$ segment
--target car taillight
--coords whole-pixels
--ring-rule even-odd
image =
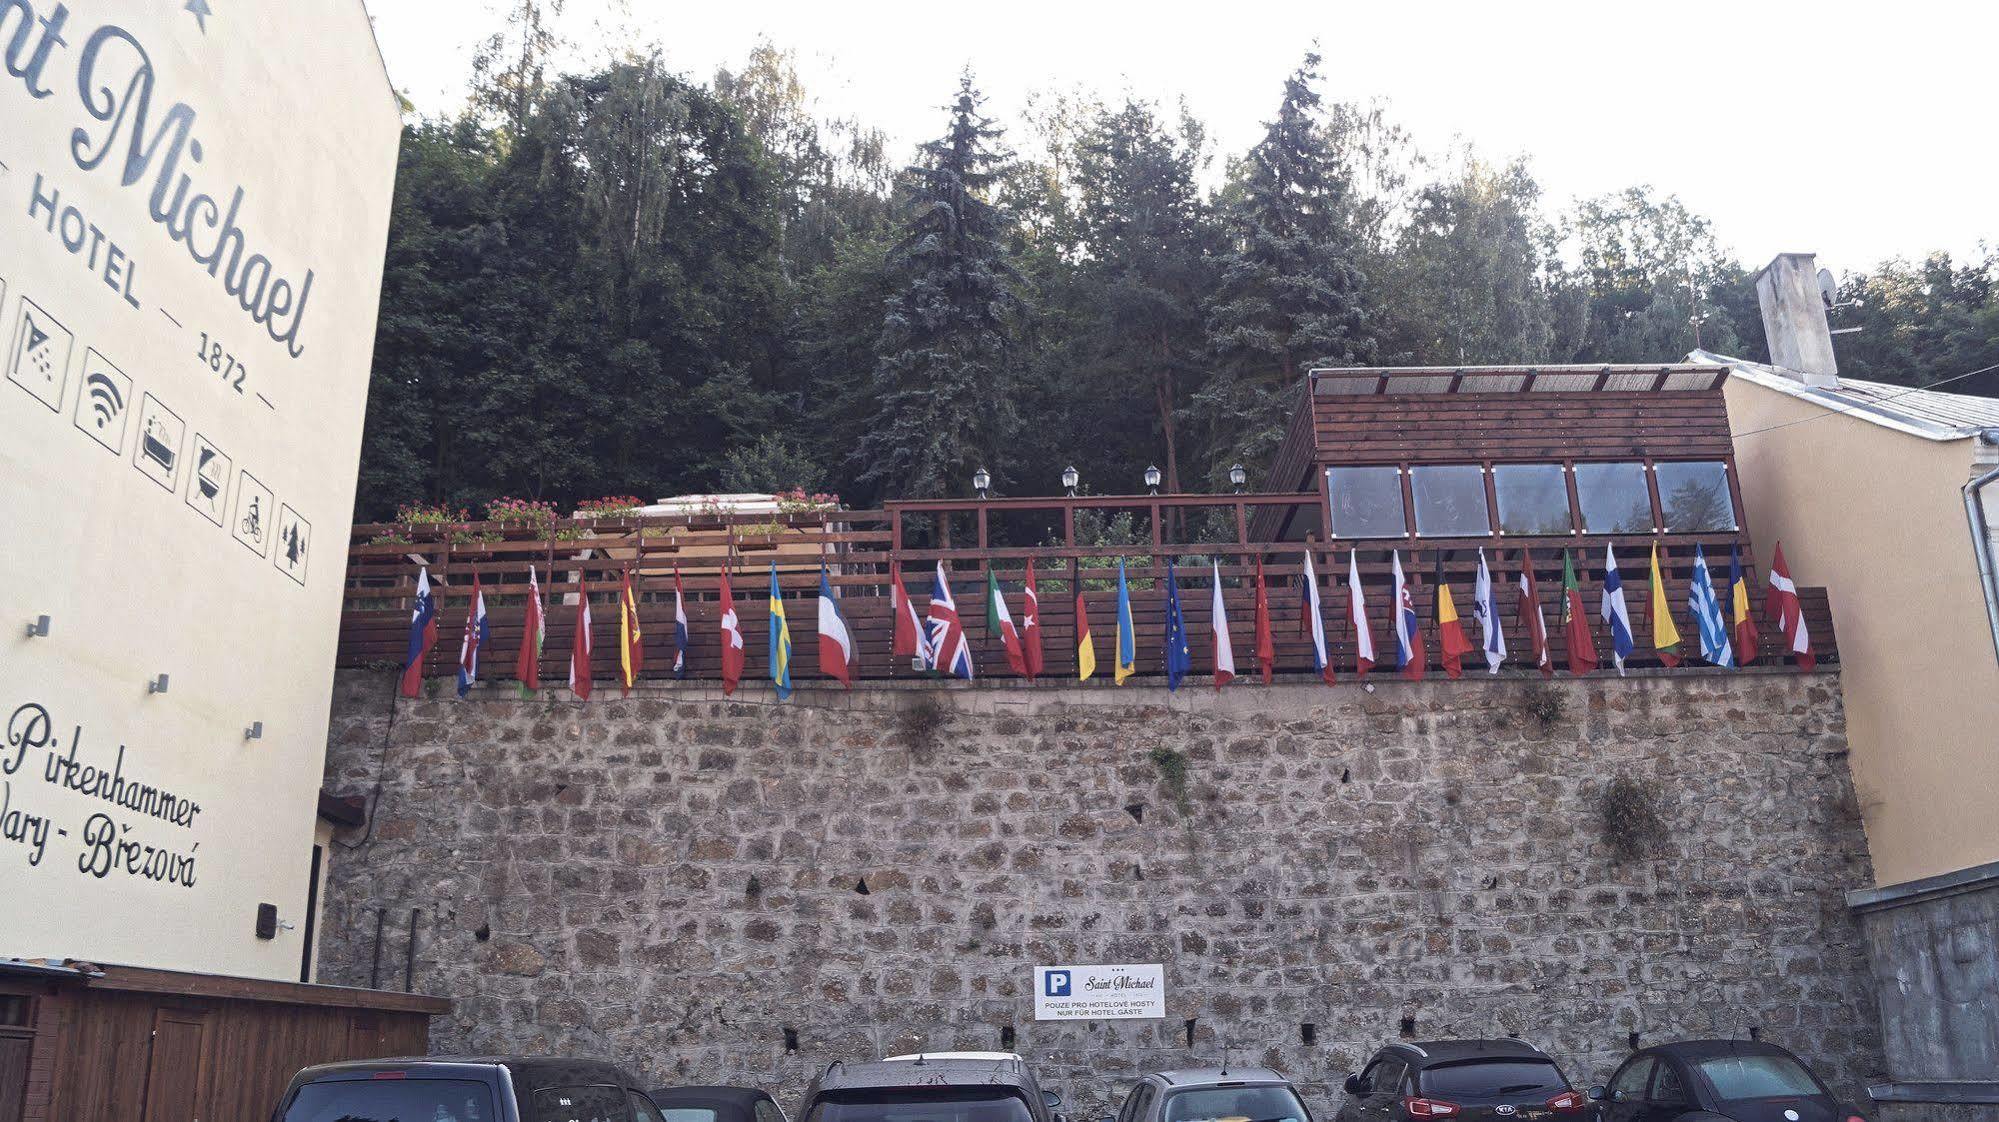
[[[1546,1105],[1551,1110],[1558,1113],[1578,1113],[1583,1111],[1587,1101],[1585,1096],[1578,1092],[1570,1090],[1556,1096],[1548,1101]]]
[[[1858,1114],[1849,1114],[1843,1122],[1868,1122],[1865,1118]]]
[[[1460,1109],[1459,1105],[1451,1102],[1415,1097],[1408,1097],[1401,1102],[1405,1111],[1411,1118],[1436,1118],[1456,1115]]]
[[[406,1072],[401,1070],[385,1070],[372,1073],[371,1078],[379,1080],[386,1079],[402,1079],[406,1078]]]

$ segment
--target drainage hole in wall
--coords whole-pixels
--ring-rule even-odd
[[[1197,1018],[1189,1018],[1185,1020],[1184,1027],[1185,1039],[1186,1047],[1191,1048],[1194,1046]]]
[[[1317,1035],[1316,1024],[1311,1022],[1302,1022],[1299,1027],[1301,1044],[1309,1046],[1315,1045]]]
[[[791,1027],[784,1027],[783,1032],[783,1046],[786,1054],[796,1054],[799,1050],[799,1042],[797,1030]]]
[[[1414,1016],[1403,1016],[1400,1021],[1399,1030],[1401,1036],[1406,1039],[1414,1037],[1416,1029],[1416,1020]]]

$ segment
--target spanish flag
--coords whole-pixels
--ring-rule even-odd
[[[1120,557],[1117,590],[1117,635],[1116,664],[1114,670],[1114,684],[1121,685],[1135,673],[1135,633],[1124,562]]]
[[[784,605],[781,597],[776,566],[774,562],[770,566],[769,617],[769,658],[770,674],[780,700],[788,699],[791,692],[791,679],[789,667],[792,646]]]
[[[622,586],[619,600],[620,612],[620,662],[622,691],[627,697],[641,671],[643,660],[643,641],[638,609],[631,583],[630,566],[625,566],[622,572]]]
[[[1078,681],[1086,681],[1092,677],[1096,668],[1096,659],[1082,586],[1079,578],[1075,595],[1075,626],[1077,637],[1077,653]]]
[[[1677,667],[1681,660],[1680,652],[1681,638],[1671,612],[1670,604],[1660,566],[1658,548],[1655,543],[1651,553],[1649,613],[1658,657],[1666,667]]]

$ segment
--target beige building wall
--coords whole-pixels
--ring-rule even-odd
[[[344,568],[401,120],[360,0],[192,4],[30,0],[0,5],[0,49],[16,51],[0,78],[0,553],[0,955],[47,956],[285,980],[298,978]],[[256,937],[258,905],[274,904],[281,925],[271,939]],[[48,615],[48,636],[27,637],[27,623]]]
[[[1801,584],[1827,586],[1837,628],[1853,770],[1878,885],[1892,884],[1999,860],[1999,674],[1960,490],[1971,474],[1972,441],[1934,441],[1843,415],[1734,376],[1725,387],[1750,530],[1765,572],[1773,546],[1781,540],[1791,572]]]

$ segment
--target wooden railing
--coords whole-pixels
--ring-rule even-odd
[[[1036,567],[1046,680],[1075,678],[1075,585],[1081,583],[1102,680],[1109,680],[1116,645],[1115,564],[1125,559],[1141,675],[1162,675],[1167,575],[1172,564],[1198,676],[1211,674],[1210,586],[1219,565],[1239,676],[1254,675],[1254,576],[1262,562],[1279,674],[1312,669],[1300,578],[1309,548],[1334,665],[1341,677],[1351,677],[1356,648],[1344,593],[1352,547],[1358,555],[1380,673],[1393,672],[1389,549],[1400,549],[1436,673],[1437,645],[1431,622],[1439,563],[1474,645],[1479,637],[1471,609],[1478,548],[1485,548],[1516,670],[1526,668],[1515,592],[1523,556],[1532,558],[1557,667],[1567,668],[1559,618],[1562,549],[1572,552],[1602,665],[1609,667],[1610,636],[1597,615],[1605,541],[1615,546],[1639,645],[1630,666],[1656,666],[1648,617],[1650,547],[1658,543],[1670,599],[1690,664],[1699,640],[1685,602],[1695,547],[1704,547],[1719,598],[1726,605],[1729,548],[1740,547],[1763,640],[1761,664],[1774,663],[1778,637],[1762,613],[1762,572],[1744,537],[1738,533],[1340,541],[1251,541],[1249,527],[1285,522],[1254,517],[1259,510],[1306,515],[1291,522],[1316,526],[1317,495],[1287,493],[913,501],[874,510],[791,515],[771,534],[771,515],[561,520],[541,527],[479,522],[408,528],[385,524],[354,527],[337,656],[342,667],[401,667],[419,564],[428,565],[439,610],[440,638],[427,661],[426,676],[452,675],[475,573],[487,600],[490,640],[482,655],[482,680],[509,679],[518,647],[530,565],[538,575],[547,614],[541,670],[545,683],[562,682],[573,640],[579,582],[588,581],[594,620],[593,674],[601,689],[617,682],[617,590],[627,566],[641,603],[646,680],[672,679],[674,572],[683,582],[690,634],[686,678],[719,679],[719,575],[728,569],[747,649],[745,681],[767,678],[768,595],[773,567],[787,608],[796,680],[818,679],[816,597],[823,565],[858,646],[855,673],[860,680],[919,677],[904,659],[893,658],[890,589],[898,571],[920,614],[929,601],[937,563],[944,565],[982,677],[1011,678],[998,636],[986,629],[986,572],[995,571],[1015,621],[1023,617],[1022,578],[1028,561]],[[1805,587],[1800,594],[1820,660],[1838,658],[1825,590]],[[1465,659],[1467,674],[1484,670],[1476,651]]]

